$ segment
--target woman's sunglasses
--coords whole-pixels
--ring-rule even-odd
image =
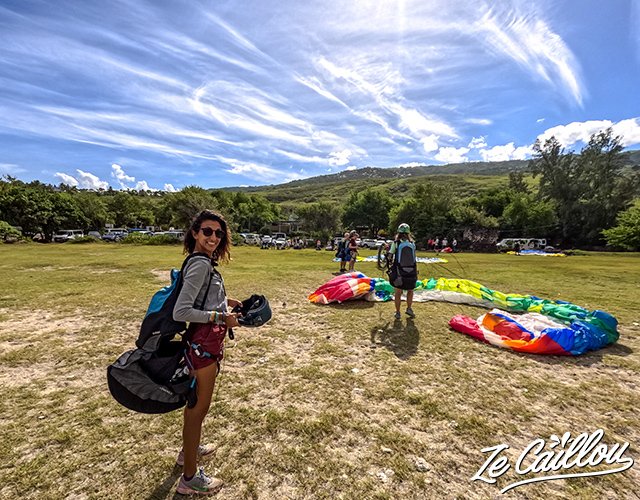
[[[215,232],[215,236],[219,239],[222,239],[225,233],[220,229],[215,229],[215,230],[209,227],[205,227],[200,229],[203,234],[207,237],[208,237],[212,236]]]

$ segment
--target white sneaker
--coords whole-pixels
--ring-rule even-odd
[[[207,456],[215,451],[215,447],[210,444],[205,445],[198,445],[197,456],[200,457]],[[176,464],[181,467],[184,465],[184,450],[181,450],[176,460]]]
[[[222,487],[224,483],[218,478],[208,476],[204,473],[204,469],[201,467],[193,477],[188,481],[185,480],[184,475],[181,475],[176,491],[180,494],[187,495],[197,494],[206,495],[210,495],[219,491]]]

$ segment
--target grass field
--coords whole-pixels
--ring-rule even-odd
[[[393,323],[393,304],[357,302],[328,306],[310,305],[305,298],[337,270],[330,252],[262,250],[244,247],[233,250],[233,261],[222,269],[229,295],[241,299],[255,292],[269,296],[274,319],[262,329],[238,329],[235,343],[228,343],[219,389],[205,424],[204,437],[219,448],[204,466],[227,482],[219,498],[346,498],[350,499],[459,498],[637,498],[640,482],[639,464],[623,474],[533,483],[499,496],[499,489],[518,479],[512,468],[493,485],[469,481],[487,457],[480,450],[503,442],[511,447],[507,454],[512,460],[535,438],[605,429],[605,444],[630,442],[629,456],[637,457],[640,440],[639,395],[640,355],[640,254],[592,254],[562,259],[500,255],[459,254],[444,266],[420,265],[421,276],[463,276],[504,292],[529,293],[610,312],[619,319],[621,336],[618,344],[577,358],[528,356],[485,345],[450,330],[446,322],[455,314],[481,315],[482,309],[442,303],[415,303],[416,321]],[[180,471],[174,464],[181,445],[181,412],[149,417],[126,410],[111,398],[106,385],[105,368],[132,345],[152,293],[168,282],[168,270],[181,264],[180,248],[97,244],[83,245],[0,245],[0,268],[4,280],[0,296],[0,498],[172,498]],[[381,276],[373,264],[358,264],[356,268],[372,276]]]

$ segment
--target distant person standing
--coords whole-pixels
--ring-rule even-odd
[[[349,233],[345,232],[342,238],[338,244],[336,255],[336,257],[340,259],[340,267],[339,272],[342,273],[346,272],[346,266],[349,261],[348,256],[348,249]]]
[[[443,249],[447,247],[448,244],[448,240],[445,236],[442,240],[442,247]]]
[[[452,241],[452,249],[454,253],[457,251],[457,243],[458,245],[457,239],[454,238]]]
[[[414,292],[417,281],[417,271],[416,248],[410,233],[410,228],[408,224],[404,223],[399,225],[395,239],[390,248],[390,253],[393,257],[392,265],[389,271],[389,280],[391,284],[395,289],[394,301],[395,305],[395,319],[399,320],[401,316],[400,310],[403,291],[407,290],[407,308],[406,313],[411,319],[415,317],[412,307]]]
[[[440,244],[440,240],[437,236],[434,242],[434,249],[436,252],[439,251]]]
[[[358,251],[357,239],[358,235],[354,229],[349,234],[348,248],[349,264],[349,271],[353,272],[355,267],[356,259],[357,259]]]
[[[519,241],[516,241],[514,245],[514,251],[516,255],[520,255],[521,251],[521,245]]]

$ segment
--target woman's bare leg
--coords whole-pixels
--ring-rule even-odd
[[[197,391],[197,404],[192,408],[185,407],[184,413],[183,434],[183,443],[184,459],[183,474],[187,477],[194,476],[197,466],[197,450],[200,443],[202,426],[204,419],[208,412],[211,403],[215,382],[218,372],[218,366],[215,362],[210,365],[194,371],[197,382],[196,393]]]

